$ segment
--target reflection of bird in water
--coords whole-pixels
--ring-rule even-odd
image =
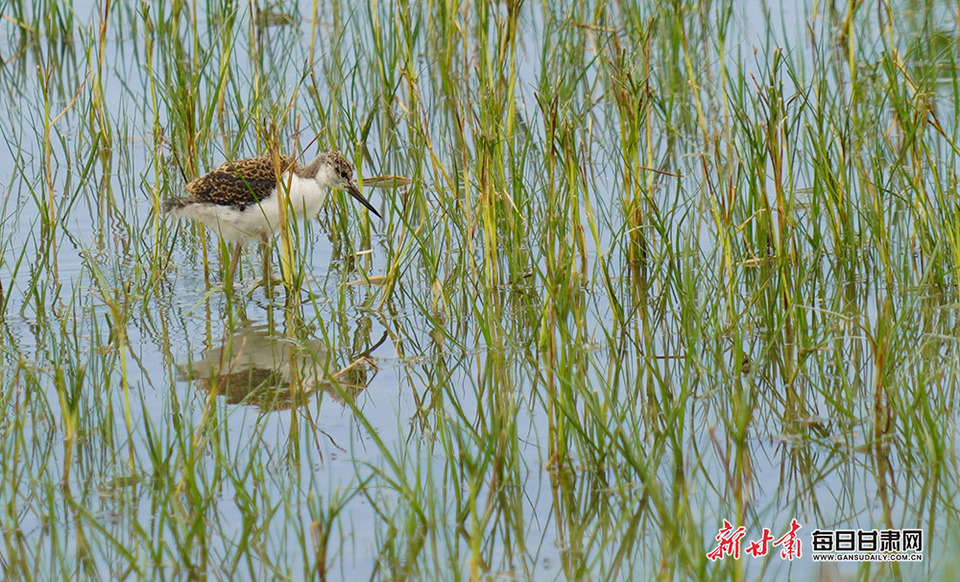
[[[204,351],[201,358],[179,366],[182,378],[194,381],[197,386],[206,391],[215,391],[225,397],[228,403],[252,404],[266,410],[278,410],[293,407],[295,399],[323,389],[337,401],[355,398],[369,383],[364,357],[383,342],[385,337],[352,364],[341,370],[337,368],[321,340],[311,339],[301,342],[270,334],[267,325],[244,325],[237,329],[231,337],[219,346]],[[337,388],[328,381],[331,376],[336,380]]]

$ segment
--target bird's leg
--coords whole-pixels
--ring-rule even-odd
[[[235,274],[237,269],[242,248],[242,244],[237,243],[233,252],[228,269],[227,280],[232,288]]]
[[[269,236],[262,233],[261,238],[262,245],[261,249],[262,253],[263,269],[263,282],[269,285],[272,279],[269,243]]]
[[[267,293],[269,299],[272,295],[272,286],[282,281],[272,278],[271,267],[270,242],[270,238],[269,234],[261,234],[262,271],[263,277],[260,282],[255,285],[254,289],[263,286],[267,287]]]

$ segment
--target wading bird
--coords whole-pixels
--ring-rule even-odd
[[[198,221],[215,231],[225,242],[234,244],[235,248],[229,266],[227,278],[232,283],[242,247],[246,243],[259,240],[264,244],[263,253],[264,281],[269,278],[269,254],[267,246],[272,234],[278,227],[282,210],[277,186],[284,189],[289,219],[311,218],[318,213],[329,188],[343,189],[378,218],[380,214],[360,192],[353,178],[353,168],[344,156],[334,150],[321,154],[309,164],[300,164],[292,157],[267,155],[236,161],[228,161],[209,173],[188,183],[186,187],[188,195],[166,201],[163,208],[170,216]]]

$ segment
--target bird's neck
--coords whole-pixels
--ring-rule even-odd
[[[318,156],[311,162],[305,166],[297,167],[297,173],[300,177],[314,179],[318,173],[321,162],[321,157]]]
[[[298,215],[305,213],[309,215],[315,214],[319,209],[323,201],[325,193],[315,179],[311,177],[304,177],[294,173],[289,183],[288,199],[294,210]]]

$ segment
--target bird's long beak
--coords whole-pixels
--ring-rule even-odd
[[[376,216],[382,220],[381,216],[373,206],[361,193],[355,183],[352,180],[347,182],[345,190],[362,205]]]

